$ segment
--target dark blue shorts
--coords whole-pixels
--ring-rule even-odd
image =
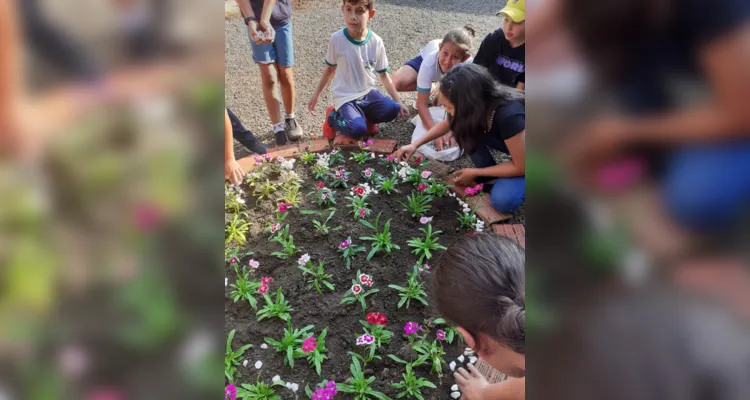
[[[413,59],[406,62],[405,65],[407,65],[419,72],[421,65],[423,61],[423,57],[420,55]]]

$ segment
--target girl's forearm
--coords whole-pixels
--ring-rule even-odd
[[[233,131],[231,121],[228,114],[225,109],[225,161],[234,160],[235,156],[234,157],[233,138]]]
[[[750,112],[743,115],[739,113],[730,113],[720,106],[712,105],[687,110],[656,117],[634,119],[629,121],[627,130],[633,132],[634,140],[638,143],[669,145],[706,142],[734,139],[750,138]]]
[[[250,5],[249,0],[236,0],[236,2],[242,14],[246,17],[253,17],[257,18],[254,14],[254,13],[251,6]]]
[[[484,391],[484,399],[501,400],[521,400],[525,399],[525,378],[510,378],[502,382],[495,384],[488,385]]]
[[[476,169],[477,176],[487,177],[502,178],[512,178],[517,177],[524,176],[525,170],[524,166],[518,166],[512,161],[508,161],[489,167]]]
[[[428,106],[422,103],[418,103],[417,106],[418,113],[422,122],[422,123],[426,130],[429,130],[435,125],[431,114]]]
[[[413,143],[417,148],[438,138],[446,134],[450,131],[450,125],[446,119],[441,121],[433,126],[425,135],[418,139]]]

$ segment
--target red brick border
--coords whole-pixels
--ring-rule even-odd
[[[494,232],[500,235],[508,237],[518,242],[521,246],[525,248],[525,229],[524,225],[520,224],[496,224],[492,226]]]
[[[466,187],[456,184],[452,184],[451,190],[461,199],[467,203],[485,223],[486,226],[490,226],[493,224],[511,219],[512,216],[501,213],[494,209],[489,200],[489,196],[487,194],[483,194],[480,196],[475,196],[467,197],[465,191]],[[451,184],[448,180],[447,183]]]

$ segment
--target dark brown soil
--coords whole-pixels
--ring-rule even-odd
[[[258,207],[248,211],[249,220],[253,222],[248,243],[243,248],[256,252],[253,258],[260,262],[258,277],[270,276],[274,278],[268,293],[274,292],[280,287],[293,308],[292,317],[293,326],[298,329],[314,323],[316,335],[325,327],[330,328],[326,343],[329,359],[323,363],[322,375],[318,376],[304,359],[295,360],[294,370],[283,364],[283,358],[270,347],[264,350],[260,346],[266,337],[280,339],[286,323],[277,318],[257,322],[254,311],[246,302],[234,303],[227,293],[225,304],[225,332],[236,329],[234,348],[249,343],[255,346],[246,352],[247,367],[240,367],[237,383],[254,383],[258,374],[253,364],[258,360],[262,360],[261,379],[268,383],[274,375],[280,375],[283,380],[300,384],[298,395],[302,398],[305,384],[313,386],[324,379],[332,379],[340,384],[350,377],[349,365],[352,360],[346,351],[361,352],[355,341],[357,335],[363,333],[359,320],[364,320],[367,312],[384,312],[389,319],[387,328],[396,334],[391,344],[383,346],[378,354],[384,358],[367,365],[368,375],[376,375],[374,388],[394,398],[398,392],[390,386],[400,381],[404,367],[388,359],[387,354],[396,354],[403,358],[409,358],[408,342],[403,334],[403,326],[410,321],[417,321],[427,329],[427,323],[435,312],[414,301],[409,308],[397,309],[398,295],[388,284],[406,286],[408,274],[417,260],[407,245],[408,239],[421,235],[419,221],[403,211],[397,201],[403,201],[412,189],[411,184],[399,184],[400,194],[387,195],[382,193],[369,196],[374,214],[367,220],[372,222],[376,214],[382,211],[381,224],[391,219],[392,240],[402,248],[387,256],[379,252],[368,263],[365,259],[370,246],[358,238],[369,234],[370,230],[354,220],[345,206],[349,189],[336,189],[337,213],[329,223],[329,227],[342,226],[342,230],[323,236],[313,230],[312,216],[300,214],[299,209],[293,209],[284,222],[289,225],[295,244],[302,252],[284,261],[269,254],[281,248],[278,243],[268,241],[270,233],[262,232],[267,222],[274,219],[275,201],[265,200]],[[439,242],[446,246],[466,231],[459,231],[456,211],[460,209],[454,197],[446,197],[433,200],[429,216],[433,217],[433,229],[442,231]],[[315,290],[307,290],[301,271],[297,267],[297,258],[303,253],[308,253],[313,261],[324,260],[326,272],[334,275],[333,282],[337,290],[319,295]],[[380,292],[368,297],[367,311],[363,312],[360,305],[340,306],[339,302],[355,277],[357,269],[372,276]],[[422,392],[426,399],[450,399],[450,387],[455,383],[446,364],[443,377],[429,376],[429,367],[423,365],[417,369],[419,375],[428,377],[439,389],[426,389]],[[367,252],[360,253],[348,271],[336,247],[350,235],[355,244],[367,246]],[[350,172],[350,187],[362,181],[361,170],[372,166],[380,173],[386,173],[386,168],[373,160],[361,166],[347,159],[346,169]],[[308,174],[310,168],[297,161],[296,171],[305,179],[301,193],[308,194],[317,182]],[[446,363],[456,360],[465,347],[455,341],[452,345],[445,343]],[[245,188],[249,209],[256,204],[251,189]],[[276,391],[285,399],[295,398],[290,390],[280,388]],[[226,271],[230,284],[237,280],[233,269],[227,266]],[[314,204],[303,201],[302,209],[316,209]],[[429,332],[431,340],[435,338],[436,327]],[[250,257],[240,260],[245,266]],[[259,307],[263,300],[258,294]]]

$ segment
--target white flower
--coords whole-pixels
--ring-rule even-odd
[[[464,362],[465,358],[463,355],[461,355],[458,357],[458,361],[462,363]],[[455,390],[459,390],[457,389],[452,389]]]
[[[454,361],[452,361],[449,365],[451,371],[455,371],[456,366],[456,362]]]
[[[248,360],[244,360],[243,363],[243,367],[247,367],[248,363]]]
[[[263,363],[259,360],[260,361],[256,361],[255,366],[256,369],[260,369],[262,367]]]
[[[303,266],[310,260],[310,256],[306,253],[300,257],[298,261],[298,265]]]
[[[291,382],[286,382],[285,387],[288,389],[292,388],[291,387]]]
[[[276,383],[277,382],[281,380],[280,376],[278,375],[277,375],[272,378],[272,382]]]
[[[241,204],[245,204],[245,200],[241,198],[240,198],[236,200],[238,201],[237,202]]]
[[[371,157],[369,158],[375,158],[375,154],[373,153],[371,153]]]
[[[268,349],[268,345],[265,343],[264,343],[260,345],[261,349]]]

